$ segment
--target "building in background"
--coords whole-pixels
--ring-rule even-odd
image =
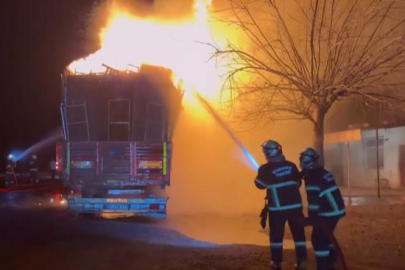
[[[335,176],[339,185],[348,186],[348,172],[349,170],[350,185],[353,187],[368,187],[372,188],[378,186],[377,181],[378,177],[377,166],[379,170],[379,183],[381,188],[395,188],[405,187],[405,126],[400,126],[396,127],[388,127],[375,129],[371,128],[363,128],[337,132],[332,132],[325,134],[325,156],[326,166]]]

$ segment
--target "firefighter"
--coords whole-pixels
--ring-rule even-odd
[[[52,181],[55,180],[56,170],[56,162],[53,158],[49,163],[49,168],[51,176],[51,179]]]
[[[309,219],[313,227],[311,239],[315,254],[317,263],[317,270],[329,270],[333,269],[333,265],[336,257],[331,239],[338,222],[345,214],[345,205],[339,189],[332,174],[323,167],[319,162],[319,155],[313,148],[306,148],[300,155],[300,164],[307,194]]]
[[[260,189],[267,189],[267,204],[269,217],[271,261],[271,270],[282,270],[284,228],[287,221],[288,223],[295,243],[295,247],[297,263],[294,268],[297,270],[306,270],[306,246],[303,222],[304,218],[302,210],[302,201],[299,189],[301,182],[300,174],[295,164],[286,160],[282,152],[282,148],[280,144],[272,140],[268,140],[262,144],[262,150],[268,162],[260,167],[255,182],[256,187]]]
[[[11,165],[9,164],[7,164],[6,169],[6,173],[4,185],[6,189],[7,188],[11,185],[14,175],[13,169]]]
[[[12,155],[9,155],[7,159],[6,171],[5,182],[5,187],[7,187],[11,186],[15,184],[15,162]]]
[[[32,155],[30,160],[28,164],[29,166],[30,182],[33,182],[38,183],[38,172],[37,161],[37,157],[36,155]]]

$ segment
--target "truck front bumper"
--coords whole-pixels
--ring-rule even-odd
[[[145,216],[157,219],[162,219],[166,218],[166,208],[167,200],[165,199],[148,198],[144,199],[128,199],[106,198],[75,198],[71,199],[68,199],[68,208],[72,211],[78,213],[89,213],[100,214],[104,213],[125,214],[134,214],[138,215]]]

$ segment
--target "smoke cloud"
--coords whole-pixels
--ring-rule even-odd
[[[242,152],[228,135],[208,113],[197,116],[185,107],[180,116],[173,142],[174,151],[171,184],[169,191],[170,197],[168,207],[169,215],[175,213],[204,213],[233,214],[254,213],[260,210],[263,205],[265,195],[264,191],[256,189],[253,182],[256,176],[256,170],[251,167]],[[264,126],[248,132],[239,132],[235,134],[261,165],[265,162],[260,146],[263,141],[273,139],[281,143],[287,159],[297,163],[299,152],[311,143],[311,128],[309,123],[294,121],[278,123],[268,127]],[[238,131],[238,124],[234,124],[233,129]]]

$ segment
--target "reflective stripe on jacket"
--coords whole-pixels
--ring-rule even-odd
[[[299,189],[301,182],[300,175],[295,164],[285,160],[275,162],[269,162],[261,166],[258,171],[258,174],[254,182],[257,188],[262,189],[267,189],[268,207],[269,211],[287,211],[297,209],[302,209],[302,201]]]
[[[321,167],[314,167],[303,171],[306,193],[307,191],[308,210],[312,216],[315,212],[318,216],[325,217],[336,217],[345,215],[345,207],[343,199],[339,189],[336,185],[335,179],[331,173],[325,169]]]

